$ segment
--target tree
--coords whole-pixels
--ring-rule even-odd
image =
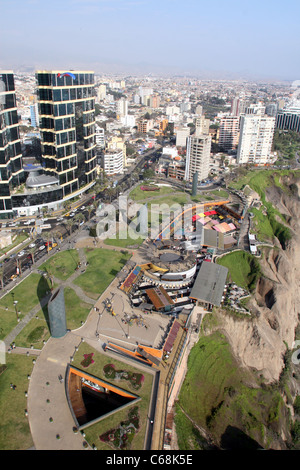
[[[52,241],[53,241],[53,234],[50,232],[44,232],[43,235],[43,239],[45,239],[47,243],[47,253],[49,253],[49,242]]]
[[[78,222],[78,228],[80,227],[80,223],[85,220],[84,215],[82,213],[78,213],[74,218],[74,221]]]
[[[32,262],[33,265],[35,262],[34,255],[35,251],[35,247],[33,247],[29,249],[29,252],[31,256]]]
[[[69,218],[67,222],[67,226],[69,234],[70,235],[71,235],[73,226],[74,224],[74,222],[72,218],[70,218],[70,220]]]
[[[0,278],[1,286],[2,290],[4,286],[3,284],[4,270],[4,268],[2,267],[0,267]]]

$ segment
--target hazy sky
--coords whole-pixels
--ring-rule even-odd
[[[82,67],[100,72],[148,73],[152,72],[213,75],[218,78],[245,77],[295,80],[300,79],[300,4],[299,0],[109,0],[0,0],[0,68],[12,68],[16,71],[21,67],[74,69]]]

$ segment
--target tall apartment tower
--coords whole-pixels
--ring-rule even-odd
[[[18,120],[15,91],[13,71],[0,71],[0,218],[3,219],[13,217],[11,194],[14,188],[18,186],[25,181],[22,159]]]
[[[224,116],[221,120],[219,130],[219,146],[225,151],[230,151],[236,149],[238,144],[239,132],[239,116]]]
[[[195,134],[198,135],[208,135],[209,133],[210,120],[205,118],[205,114],[201,116],[196,118],[195,125]]]
[[[240,134],[237,152],[237,164],[251,163],[261,165],[268,163],[269,164],[275,126],[275,117],[270,117],[259,112],[258,114],[246,114],[241,116],[240,125]]]
[[[63,192],[63,198],[71,198],[89,189],[94,183],[96,176],[96,141],[95,118],[94,73],[87,71],[36,71],[41,138],[42,142],[42,155],[43,165],[46,173],[57,177]]]
[[[123,98],[119,99],[116,104],[116,109],[118,118],[126,116],[128,113],[128,101]]]
[[[193,176],[197,171],[198,175],[198,182],[200,182],[208,177],[209,171],[209,165],[211,146],[211,136],[202,134],[198,136],[194,135],[187,138],[186,164],[185,173],[185,180],[189,181],[193,181]]]
[[[247,102],[244,99],[236,97],[232,100],[231,105],[231,115],[234,116],[238,116],[244,113],[247,106]]]

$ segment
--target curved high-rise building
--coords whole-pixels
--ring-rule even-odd
[[[14,188],[24,182],[24,172],[22,162],[21,144],[20,140],[18,118],[15,91],[14,76],[12,71],[0,71],[0,219],[13,217],[12,195]]]
[[[57,176],[63,195],[63,199],[69,199],[89,189],[94,183],[96,176],[96,143],[94,73],[87,71],[36,71],[39,114],[39,122],[42,144],[42,163],[46,174]]]

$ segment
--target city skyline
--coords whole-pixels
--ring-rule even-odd
[[[284,4],[278,1],[260,3],[256,0],[240,3],[236,0],[216,1],[213,7],[206,2],[187,0],[184,4],[176,0],[152,1],[146,0],[70,0],[48,2],[37,0],[14,0],[7,2],[0,0],[2,23],[0,38],[3,47],[0,58],[0,69],[27,70],[56,68],[75,69],[93,69],[95,73],[176,74],[194,75],[205,78],[296,80],[300,78],[300,67],[296,58],[299,54],[300,38],[291,36],[291,31],[297,31],[297,20],[300,8],[296,1],[290,0]]]

